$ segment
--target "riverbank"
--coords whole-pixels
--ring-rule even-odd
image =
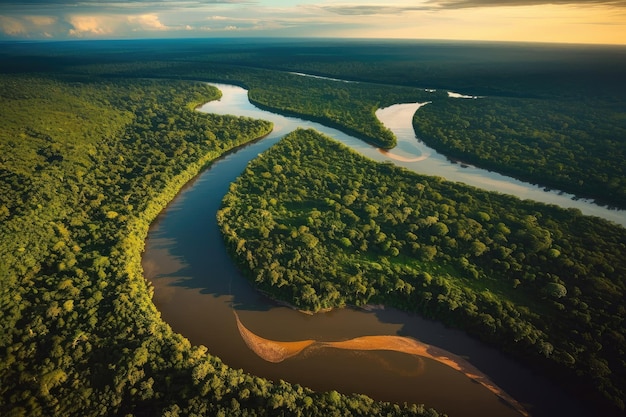
[[[459,182],[485,190],[512,195],[521,198],[577,210],[586,215],[599,217],[626,228],[626,210],[613,210],[596,204],[589,200],[577,199],[572,195],[556,190],[547,191],[542,187],[473,166],[451,163],[449,158],[439,153],[416,138],[412,120],[416,110],[429,107],[422,103],[404,103],[377,110],[375,113],[383,125],[396,135],[397,144],[392,153],[406,159],[421,158],[428,154],[428,158],[410,162],[392,158],[385,155],[377,148],[337,130],[304,120],[269,112],[274,110],[269,108],[265,111],[253,106],[248,97],[248,90],[241,87],[229,84],[211,83],[222,91],[223,96],[219,102],[208,103],[201,111],[219,114],[239,114],[273,121],[275,126],[291,126],[291,130],[300,127],[311,127],[338,140],[371,159],[381,162],[390,162],[417,173],[442,177],[454,182]],[[283,134],[289,133],[289,129],[283,129]]]
[[[219,209],[222,197],[249,162],[281,138],[281,129],[290,130],[278,122],[277,129],[268,138],[228,156],[213,165],[163,213],[151,228],[144,257],[144,267],[154,288],[154,302],[166,322],[170,324],[175,332],[185,335],[195,345],[206,345],[211,352],[230,366],[273,380],[281,379],[320,391],[359,392],[378,400],[427,404],[432,407],[462,416],[467,408],[463,402],[471,397],[472,410],[482,410],[485,415],[515,416],[495,396],[463,375],[444,366],[426,365],[423,373],[418,376],[406,373],[407,366],[415,367],[415,360],[393,352],[355,353],[339,350],[323,350],[322,356],[310,352],[280,363],[269,363],[259,358],[242,339],[232,312],[234,306],[244,323],[253,325],[269,340],[312,340],[312,334],[316,339],[333,340],[370,334],[396,334],[400,329],[399,322],[387,323],[377,318],[380,313],[388,314],[387,310],[364,310],[340,309],[321,314],[309,315],[271,303],[242,276],[225,249],[222,236],[211,214]],[[445,379],[446,383],[454,387],[454,401],[448,401],[432,383],[433,379]],[[500,368],[524,381],[517,372],[499,362]],[[489,352],[490,364],[498,354]],[[429,338],[428,333],[414,335],[418,338]],[[416,323],[420,319],[412,316],[409,322]],[[424,330],[432,324],[424,321]],[[368,373],[368,378],[354,376]],[[378,381],[373,386],[366,381]],[[466,344],[459,342],[457,348]]]
[[[218,357],[207,355],[205,347],[193,346],[166,323],[152,301],[152,289],[142,273],[141,256],[150,223],[190,179],[219,156],[222,150],[256,137],[255,133],[269,131],[270,123],[228,117],[202,115],[190,109],[198,99],[211,100],[217,91],[202,84],[171,80],[79,78],[55,72],[50,74],[2,75],[0,82],[6,91],[3,130],[26,132],[20,144],[10,142],[20,135],[1,134],[0,147],[10,149],[13,157],[3,161],[5,170],[0,186],[3,191],[0,199],[1,305],[0,315],[7,331],[0,343],[0,349],[7,354],[0,367],[0,379],[4,382],[0,390],[0,415],[121,415],[141,413],[158,416],[176,408],[181,414],[216,413],[233,408],[230,398],[222,399],[216,384],[209,394],[198,385],[207,375],[222,386],[235,389],[225,378],[242,378],[251,388],[263,385],[266,393],[276,389],[260,379],[223,366]],[[253,394],[250,409],[263,410],[268,397]],[[206,370],[203,374],[191,373],[196,366]],[[43,158],[36,153],[39,148],[48,150]],[[161,126],[167,115],[167,129]]]
[[[364,334],[394,334],[419,322],[422,329],[431,325],[414,316],[407,317],[395,311],[379,310],[372,312],[343,309],[310,316],[288,309],[273,306],[252,287],[247,280],[242,279],[224,249],[222,236],[212,222],[199,238],[201,224],[205,223],[206,215],[221,206],[220,196],[230,188],[230,183],[247,167],[247,161],[271,146],[270,142],[263,141],[245,152],[246,156],[227,158],[227,164],[216,164],[207,176],[211,181],[201,181],[195,185],[193,195],[186,195],[171,214],[173,223],[168,227],[169,220],[163,219],[151,233],[158,237],[149,244],[158,252],[159,261],[171,260],[162,282],[155,291],[155,301],[167,322],[195,343],[207,344],[212,351],[228,363],[259,375],[296,382],[322,390],[335,389],[366,393],[374,398],[403,402],[413,397],[415,402],[424,402],[423,398],[437,398],[442,393],[427,394],[434,385],[427,380],[403,380],[404,376],[376,368],[368,369],[377,381],[388,381],[373,387],[364,385],[363,378],[351,378],[354,372],[362,372],[363,365],[354,358],[349,360],[340,353],[325,352],[323,357],[305,355],[307,360],[298,356],[286,366],[276,364],[269,367],[258,358],[241,339],[231,310],[234,305],[248,324],[253,319],[255,329],[264,329],[262,334],[273,340],[311,340],[311,334],[327,334],[326,340],[349,337],[358,337]],[[544,386],[541,381],[525,379],[524,370],[512,370],[516,365],[496,360],[497,352],[488,352],[480,368],[490,369],[489,375],[524,403],[535,404],[531,409],[543,410],[536,415],[549,415],[557,412],[548,410],[562,394]],[[211,103],[202,110],[233,113],[239,108],[246,116],[272,118],[276,129],[267,141],[277,141],[281,135],[295,129],[294,123],[304,123],[297,120],[269,115],[250,106],[245,92],[235,98],[236,108],[230,107],[232,98],[226,92],[220,103]],[[477,357],[463,350],[473,341],[465,340],[447,347],[462,356]],[[474,407],[497,407],[486,398],[478,400],[482,393],[472,391]],[[465,376],[446,375],[446,385],[464,384]],[[358,150],[367,149],[378,156],[379,151],[354,138],[353,144]],[[456,400],[442,402],[443,409],[453,403],[459,403],[459,399],[469,386],[456,391]],[[414,329],[410,336],[426,341],[432,336]],[[393,315],[393,326],[376,319]],[[213,253],[210,262],[203,259],[199,253]],[[442,343],[448,336],[437,337],[429,343]],[[528,387],[534,387],[531,400],[524,391]],[[562,399],[558,404],[575,404],[571,399]],[[544,401],[536,397],[548,393],[551,399]],[[333,134],[346,141],[350,140],[334,130]],[[414,387],[411,392],[404,391],[405,385]],[[330,366],[342,371],[336,376]],[[567,411],[573,416],[577,413],[576,409]],[[464,413],[461,405],[455,414]],[[494,415],[493,409],[482,414]],[[200,326],[196,317],[203,317]],[[194,216],[196,212],[202,213],[201,217]],[[507,415],[501,410],[496,415]],[[330,379],[335,385],[329,387]],[[442,331],[447,335],[453,331]]]
[[[323,307],[386,301],[399,308],[420,313],[463,329],[538,368],[559,370],[558,379],[569,379],[574,370],[564,358],[575,357],[576,369],[588,377],[577,380],[581,384],[590,384],[589,363],[571,347],[571,328],[559,324],[577,322],[576,327],[595,332],[603,326],[602,321],[581,322],[580,298],[566,290],[577,286],[576,270],[583,267],[579,254],[586,253],[585,259],[611,259],[610,265],[619,265],[621,242],[625,241],[624,229],[562,209],[482,191],[373,162],[335,141],[312,130],[298,129],[250,164],[243,175],[232,186],[217,217],[232,254],[256,286],[303,309],[316,311]],[[585,308],[609,321],[609,315],[601,307],[607,299],[619,302],[615,294],[587,289]],[[606,262],[587,263],[587,279],[617,286],[622,272],[606,273]],[[597,358],[615,364],[616,357],[605,349]],[[272,175],[262,175],[277,166],[282,167]],[[608,377],[607,384],[620,385]]]

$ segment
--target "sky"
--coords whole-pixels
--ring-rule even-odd
[[[205,37],[296,37],[434,39],[611,44],[626,45],[626,0],[368,0],[356,2],[347,1],[305,0],[288,1],[284,0],[86,0],[78,1],[56,0],[30,0],[20,1],[0,0],[0,40],[30,40],[109,39]]]

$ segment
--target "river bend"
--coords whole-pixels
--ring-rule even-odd
[[[215,216],[230,183],[238,177],[249,161],[298,127],[314,128],[379,161],[390,161],[422,173],[435,174],[499,192],[511,191],[522,198],[530,198],[537,193],[565,200],[569,198],[490,173],[468,174],[480,170],[451,163],[415,139],[410,122],[411,117],[420,104],[397,105],[377,111],[377,116],[398,136],[398,146],[386,154],[356,138],[316,123],[259,110],[249,103],[246,90],[239,87],[219,84],[223,94],[221,100],[205,104],[200,111],[260,118],[273,121],[275,129],[268,137],[222,157],[184,188],[150,227],[143,259],[144,274],[154,287],[154,301],[164,320],[193,343],[206,345],[210,353],[219,356],[227,365],[274,380],[281,379],[316,389],[363,393],[379,400],[421,403],[453,416],[521,416],[520,410],[462,372],[432,358],[390,350],[306,348],[311,345],[339,347],[365,340],[380,340],[379,336],[387,336],[397,341],[414,339],[437,349],[469,364],[535,416],[569,415],[581,417],[584,413],[574,399],[565,395],[560,389],[497,351],[474,340],[461,331],[446,328],[441,324],[393,309],[358,310],[349,308],[312,315],[303,314],[273,302],[257,292],[240,273],[227,253]],[[242,336],[241,323],[245,323],[245,330],[261,341],[297,343],[298,353],[277,362],[263,359],[252,350]],[[617,212],[621,224],[626,223],[622,212]]]

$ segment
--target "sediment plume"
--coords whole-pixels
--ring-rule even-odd
[[[289,342],[285,342],[269,340],[256,335],[247,329],[241,322],[236,312],[235,313],[238,328],[243,339],[248,347],[260,357],[268,362],[277,363],[281,362],[300,353],[300,352],[316,342],[315,340],[308,340]]]
[[[363,336],[343,341],[317,341],[313,340],[293,341],[275,341],[263,338],[253,333],[242,324],[236,312],[234,312],[238,328],[243,339],[250,349],[266,361],[277,363],[297,355],[309,347],[365,351],[393,351],[430,359],[455,369],[487,389],[503,400],[522,415],[528,417],[528,413],[521,404],[492,382],[488,377],[467,361],[459,356],[440,348],[429,345],[412,338],[393,335]]]

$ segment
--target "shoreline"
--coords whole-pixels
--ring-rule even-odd
[[[409,337],[389,335],[361,336],[342,341],[319,341],[311,339],[296,341],[277,341],[264,338],[254,333],[243,325],[235,309],[233,309],[239,333],[248,347],[261,358],[272,363],[278,363],[298,355],[305,350],[311,348],[329,348],[346,350],[369,351],[392,351],[429,359],[436,361],[461,373],[468,378],[484,387],[525,417],[531,417],[521,404],[493,382],[487,376],[466,360],[446,350],[432,346]]]

